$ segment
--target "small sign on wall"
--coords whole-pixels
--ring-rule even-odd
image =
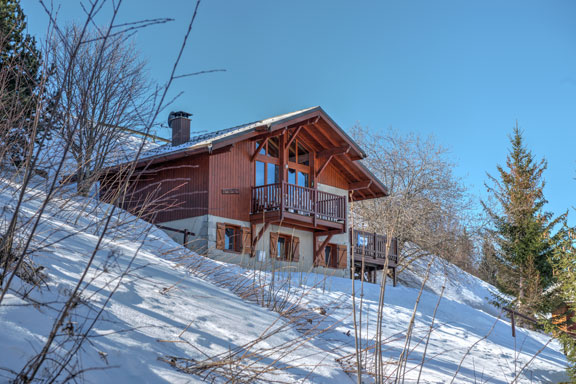
[[[222,189],[221,192],[223,194],[239,194],[239,189]]]

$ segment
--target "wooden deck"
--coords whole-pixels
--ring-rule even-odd
[[[393,238],[390,244],[388,255],[386,255],[386,244],[387,240],[386,236],[375,233],[353,229],[350,232],[350,239],[353,246],[353,254],[355,266],[355,278],[359,278],[363,272],[365,280],[371,282],[376,282],[376,272],[383,269],[386,264],[386,256],[388,256],[388,268],[392,273],[395,286],[396,284],[396,270],[398,259],[398,248],[397,239]]]
[[[273,223],[281,221],[292,224],[312,228],[346,230],[346,197],[321,191],[317,189],[303,187],[285,182],[265,185],[252,188],[251,213],[251,221],[255,223],[262,222]]]

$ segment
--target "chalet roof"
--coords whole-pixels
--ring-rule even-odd
[[[315,106],[265,119],[225,129],[193,136],[188,142],[175,146],[170,143],[156,147],[141,154],[138,164],[146,165],[170,160],[202,152],[212,152],[247,138],[285,128],[293,127],[298,124],[304,124],[308,121],[316,121],[321,117],[332,130],[336,131],[341,141],[349,147],[349,156],[354,169],[362,175],[364,180],[371,180],[374,185],[371,189],[374,196],[382,196],[387,195],[387,189],[381,181],[375,176],[368,169],[360,160],[365,158],[366,154],[350,136],[330,118],[320,106]]]
[[[288,113],[265,119],[229,128],[206,133],[194,136],[187,142],[174,147],[170,143],[154,148],[153,150],[147,151],[140,156],[141,160],[163,155],[175,153],[182,151],[186,151],[197,148],[209,146],[215,142],[220,140],[252,131],[260,127],[269,127],[290,120],[303,114],[317,110],[323,110],[318,106]],[[342,133],[347,135],[342,129]]]

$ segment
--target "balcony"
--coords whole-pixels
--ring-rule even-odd
[[[369,232],[357,230],[353,230],[351,233],[351,244],[354,244],[353,253],[355,262],[361,263],[363,259],[365,264],[380,266],[384,266],[386,254],[386,237],[387,236]],[[397,240],[395,237],[391,242],[388,255],[389,258],[388,267],[392,268],[396,268],[398,258],[397,253],[398,249],[397,244]]]
[[[281,221],[291,224],[300,225],[313,228],[338,229],[344,230],[346,226],[346,197],[288,183],[284,182],[260,186],[252,188],[251,215],[252,222],[277,222]]]

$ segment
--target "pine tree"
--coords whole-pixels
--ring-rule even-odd
[[[18,0],[0,0],[0,125],[1,123],[0,134],[1,145],[5,147],[3,153],[8,155],[14,163],[18,164],[33,136],[31,128],[38,101],[41,56],[36,47],[36,40],[25,32],[26,28],[25,16]]]
[[[547,202],[543,194],[544,183],[543,174],[547,166],[546,160],[536,161],[523,142],[522,134],[517,124],[510,139],[512,145],[506,163],[506,167],[498,166],[499,179],[488,175],[492,185],[486,185],[498,204],[498,208],[494,209],[483,202],[484,207],[492,222],[491,236],[495,239],[494,260],[497,268],[496,285],[504,295],[499,299],[503,304],[512,305],[519,311],[532,316],[546,309],[545,291],[553,284],[552,258],[557,238],[551,235],[554,226],[565,217],[553,218],[552,214],[544,211],[544,206]],[[515,298],[510,301],[509,296]]]
[[[576,228],[570,228],[565,220],[562,227],[558,234],[559,240],[553,256],[553,263],[555,279],[556,283],[551,291],[550,304],[552,308],[552,316],[548,326],[547,330],[554,334],[563,346],[564,352],[569,363],[568,371],[572,378],[572,382],[576,382],[576,340],[574,331],[576,327]]]

